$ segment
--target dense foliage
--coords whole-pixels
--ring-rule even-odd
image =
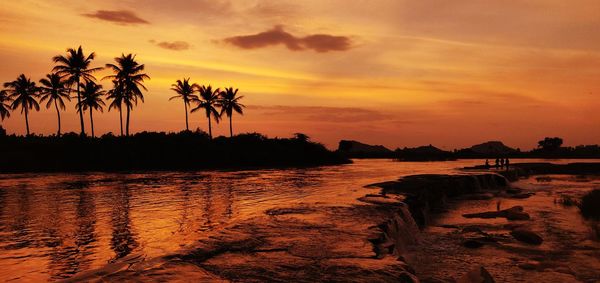
[[[275,167],[323,165],[347,163],[348,160],[326,149],[323,145],[296,137],[292,138],[268,138],[257,133],[236,135],[232,137],[219,137],[211,140],[206,133],[199,131],[194,132],[184,131],[179,133],[142,132],[131,136],[117,137],[109,133],[99,138],[86,138],[74,133],[67,133],[60,137],[54,136],[45,137],[41,136],[22,137],[13,135],[9,136],[0,136],[0,172],[45,171],[118,171],[145,170],[178,170],[223,169],[251,167]]]

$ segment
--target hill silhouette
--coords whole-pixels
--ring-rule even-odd
[[[455,160],[456,158],[452,152],[442,150],[432,145],[427,145],[414,148],[395,149],[397,150],[395,152],[398,159],[404,161],[440,161]]]
[[[519,151],[505,145],[500,141],[490,141],[475,145],[468,148],[458,150],[456,154],[462,158],[475,157],[482,157],[505,156],[513,156],[518,155]]]
[[[490,141],[474,145],[470,147],[452,151],[444,151],[432,145],[421,146],[412,148],[398,148],[392,151],[385,147],[380,145],[371,145],[351,140],[341,140],[337,152],[349,158],[392,158],[404,161],[440,161],[462,159],[497,158],[576,158],[581,159],[600,158],[600,145],[581,145],[573,147],[566,147],[562,146],[562,139],[557,137],[551,138],[548,137],[538,142],[538,147],[529,151],[523,151],[506,146],[502,141]]]
[[[393,151],[381,145],[371,145],[352,140],[340,140],[339,144],[337,152],[338,152],[347,157],[352,158],[393,158],[395,155]]]

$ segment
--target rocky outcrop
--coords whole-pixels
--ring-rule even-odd
[[[347,157],[356,158],[390,158],[394,157],[394,152],[391,150],[381,145],[371,145],[362,143],[357,141],[349,140],[340,140],[339,144],[337,152],[338,152]]]
[[[600,220],[600,189],[595,189],[584,195],[579,206],[581,212],[584,217],[588,219]]]
[[[414,220],[421,226],[427,225],[430,213],[443,211],[448,198],[453,198],[473,194],[479,196],[483,193],[492,191],[498,191],[508,187],[508,181],[501,175],[489,173],[490,174],[456,175],[432,175],[432,174],[408,176],[398,180],[370,185],[376,187],[380,187],[383,194],[399,194],[405,196],[405,201]]]
[[[512,154],[518,151],[505,145],[500,141],[489,141],[487,142],[470,147],[469,150],[477,154],[494,156],[497,155],[503,155]]]
[[[402,161],[439,161],[456,160],[452,152],[442,150],[432,145],[424,146],[413,148],[396,149],[397,158]]]
[[[459,283],[493,283],[495,282],[492,276],[491,275],[483,266],[480,266],[470,271],[458,280],[456,281]]]
[[[525,212],[523,206],[515,206],[508,209],[496,211],[491,211],[478,213],[464,214],[463,217],[468,218],[481,218],[485,219],[496,218],[505,218],[508,220],[529,220],[530,218],[529,214]]]
[[[543,241],[542,237],[540,236],[536,233],[525,229],[520,228],[512,231],[509,233],[517,240],[528,244],[535,245],[541,245]]]

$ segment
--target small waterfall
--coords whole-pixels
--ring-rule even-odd
[[[408,205],[402,204],[391,218],[377,226],[377,236],[369,240],[374,244],[374,250],[378,258],[381,258],[388,254],[399,255],[408,250],[408,247],[419,243],[419,229],[409,210]]]
[[[447,199],[467,194],[479,193],[485,191],[496,191],[508,187],[509,183],[505,177],[497,174],[481,174],[477,175],[420,175],[408,176],[397,181],[388,182],[371,185],[383,188],[381,193],[392,194],[400,194],[405,196],[405,202],[401,204],[393,216],[377,226],[374,236],[369,239],[373,244],[376,255],[381,258],[388,254],[399,255],[406,251],[408,247],[419,243],[420,228],[427,225],[431,212],[443,210]]]

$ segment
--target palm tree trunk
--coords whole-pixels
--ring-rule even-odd
[[[230,128],[230,137],[234,136],[233,135],[232,126],[232,120],[233,112],[232,115],[229,116]]]
[[[126,122],[126,136],[129,136],[129,128],[130,112],[130,107],[131,106],[127,105]]]
[[[122,138],[123,135],[123,122],[122,111],[122,107],[120,104],[119,108],[120,120],[120,132]]]
[[[211,140],[212,138],[212,132],[211,123],[211,119],[210,115],[208,115],[208,119],[209,131],[209,136]]]
[[[28,109],[25,105],[24,111],[25,109],[25,116],[26,126],[26,130],[27,136],[30,136],[30,132],[28,120]]]
[[[55,107],[57,112],[58,124],[57,137],[60,137],[61,135],[61,121],[59,109],[57,103],[57,102],[58,101],[54,100]]]
[[[187,104],[184,100],[185,113],[186,125],[186,131],[189,131],[188,116]]]
[[[96,137],[94,135],[94,127],[93,120],[93,116],[92,114],[93,110],[90,106],[90,118],[91,132],[92,138]]]
[[[85,130],[84,125],[83,112],[81,111],[79,111],[80,120],[81,130],[81,136],[85,136]],[[77,93],[78,105],[81,105],[80,85],[79,78],[79,76],[77,79]]]

